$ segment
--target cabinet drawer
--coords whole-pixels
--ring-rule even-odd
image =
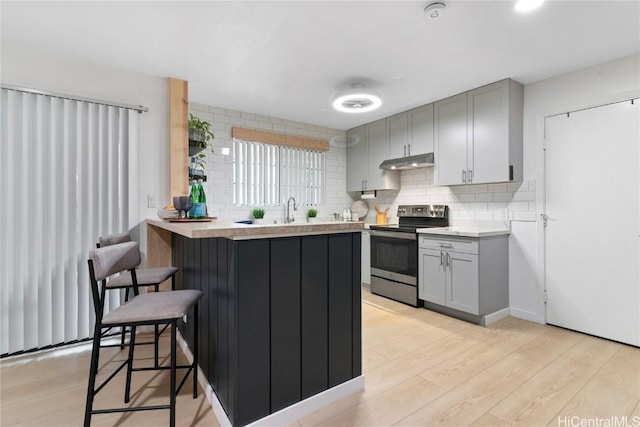
[[[432,237],[419,237],[419,247],[423,249],[448,250],[446,251],[474,254],[478,254],[478,241],[476,240],[466,238],[454,239],[448,237],[436,238]]]

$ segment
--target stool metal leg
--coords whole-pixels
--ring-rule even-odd
[[[198,303],[194,304],[194,340],[193,369],[193,399],[197,398],[198,394],[198,387],[197,380],[198,366],[199,332],[198,323],[199,325],[198,316],[199,312]]]
[[[175,423],[176,415],[175,411],[176,403],[176,337],[177,321],[173,319],[171,326],[171,356],[170,379],[170,427],[175,427]]]
[[[121,350],[124,349],[125,343],[125,337],[127,328],[124,326],[122,327],[121,328],[121,343],[120,348]],[[125,291],[125,301],[126,303],[129,299],[129,288],[126,288]]]
[[[128,357],[125,392],[124,402],[129,404],[130,398],[131,380],[133,365],[133,360],[135,344],[136,331],[136,327],[132,325],[131,330],[130,341]]]
[[[159,325],[155,323],[154,328],[154,368],[158,369],[159,364],[158,359],[159,361],[159,336],[160,334],[159,329]],[[156,293],[159,292],[159,284],[154,285],[154,290]]]
[[[93,404],[95,393],[95,386],[98,367],[101,336],[101,328],[98,322],[96,322],[94,333],[92,349],[88,387],[84,420],[84,427],[89,427],[91,422],[91,415],[93,408]]]

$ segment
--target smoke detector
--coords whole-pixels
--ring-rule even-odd
[[[424,9],[423,12],[427,15],[434,19],[439,17],[441,12],[446,8],[446,4],[445,1],[437,1],[429,3]]]
[[[354,83],[349,90],[339,93],[335,98],[333,102],[333,108],[338,111],[350,113],[362,113],[372,111],[380,107],[382,103],[381,97],[374,91],[367,88],[362,83]]]

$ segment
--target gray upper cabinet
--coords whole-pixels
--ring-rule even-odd
[[[388,148],[389,151],[388,158],[397,158],[426,153],[433,152],[433,104],[428,104],[387,118]]]
[[[388,158],[387,135],[387,129],[386,118],[371,123],[351,129],[347,133],[348,146],[347,151],[347,191],[383,190],[400,188],[400,180],[399,171],[385,171],[379,168],[380,163]]]
[[[404,112],[387,118],[388,142],[389,158],[398,158],[407,156],[409,147],[409,117],[407,112]]]
[[[409,132],[409,155],[416,155],[434,152],[434,104],[428,104],[412,110],[408,111]]]
[[[435,147],[436,168],[434,176],[438,185],[454,185],[464,183],[466,175],[467,165],[467,93],[461,94],[436,102],[434,106]]]
[[[437,185],[450,185],[473,184],[518,181],[522,181],[522,140],[523,86],[513,80],[508,79],[436,102],[434,110],[434,138],[437,167],[435,176]]]
[[[367,149],[365,127],[364,125],[349,130],[347,133],[347,191],[362,191],[368,175],[367,154]]]

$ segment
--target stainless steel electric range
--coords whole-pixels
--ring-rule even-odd
[[[398,225],[370,225],[371,259],[371,293],[387,297],[414,306],[418,307],[418,262],[417,229],[435,227],[445,227],[449,226],[448,213],[448,207],[444,205],[402,205],[398,207]]]

